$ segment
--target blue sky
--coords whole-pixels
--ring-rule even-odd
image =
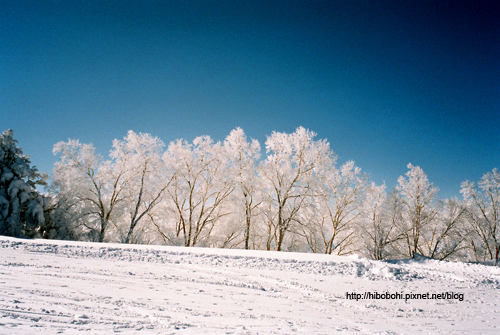
[[[40,170],[50,173],[56,160],[51,151],[54,143],[71,138],[93,143],[103,155],[107,155],[113,139],[124,137],[129,129],[158,136],[166,143],[178,138],[190,140],[199,135],[208,135],[221,141],[237,125],[264,146],[265,139],[273,130],[292,132],[300,125],[315,131],[321,139],[326,138],[341,162],[353,160],[378,183],[385,182],[391,189],[410,162],[423,168],[432,182],[441,189],[440,197],[459,196],[460,182],[477,179],[500,164],[500,3],[496,1],[371,1],[367,0],[321,1],[230,1],[82,1],[20,1],[0,1],[0,132],[11,127],[20,145]]]

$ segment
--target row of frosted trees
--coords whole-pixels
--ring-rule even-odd
[[[53,172],[49,195],[43,196],[43,223],[29,234],[50,238],[62,238],[92,241],[294,251],[338,254],[361,253],[373,259],[409,258],[416,253],[432,258],[476,261],[497,260],[500,244],[500,173],[495,169],[487,174],[476,184],[466,181],[462,185],[463,200],[453,199],[442,200],[437,197],[438,190],[419,167],[409,164],[407,175],[399,177],[397,187],[389,192],[384,185],[375,185],[351,160],[339,166],[328,142],[315,139],[315,133],[300,127],[293,134],[274,132],[267,138],[265,145],[266,157],[260,158],[261,148],[258,141],[248,139],[241,128],[234,129],[223,142],[213,142],[209,136],[196,137],[192,143],[182,140],[173,141],[167,147],[158,137],[130,131],[123,140],[115,140],[107,160],[96,153],[92,145],[73,140],[56,143],[54,151],[59,157]]]

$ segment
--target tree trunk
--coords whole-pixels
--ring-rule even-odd
[[[245,238],[245,249],[248,250],[249,248],[249,238],[250,232],[251,220],[248,209],[247,210],[246,221]]]
[[[496,245],[496,249],[495,262],[495,267],[498,263],[499,253],[500,249],[500,245]]]
[[[125,242],[125,244],[128,244],[129,243],[132,236],[133,231],[137,223],[138,222],[132,222],[132,224],[130,226]]]
[[[105,232],[107,225],[107,220],[105,219],[101,219],[101,227],[99,236],[99,240],[98,242],[102,243],[104,239]]]

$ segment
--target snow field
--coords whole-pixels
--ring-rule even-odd
[[[498,314],[500,292],[500,268],[475,264],[441,262],[432,260],[379,262],[360,258],[312,254],[134,245],[84,243],[63,241],[29,240],[0,237],[0,334],[264,334],[427,334],[498,334],[500,325]],[[369,299],[351,300],[346,298],[347,292],[361,294],[365,292],[392,293],[434,293],[451,292],[463,294],[464,300],[419,300]]]

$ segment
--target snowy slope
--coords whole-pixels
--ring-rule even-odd
[[[356,257],[253,251],[87,243],[38,240],[25,240],[0,237],[0,334],[264,334],[332,334],[336,333],[359,334],[500,334],[499,306],[500,302],[500,268],[474,264],[440,262],[432,260],[388,262],[377,262]],[[456,299],[379,299],[351,300],[346,298],[346,292],[361,294],[367,292],[411,294],[454,292]]]

